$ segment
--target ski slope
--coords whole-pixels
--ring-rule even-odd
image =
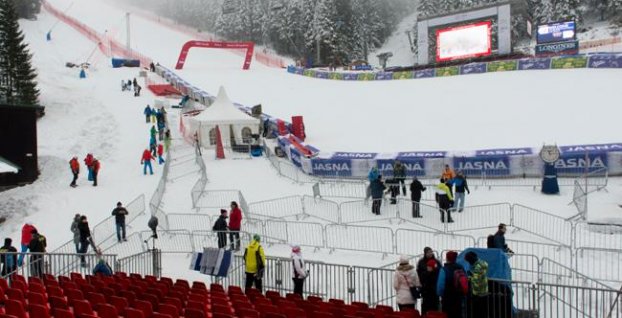
[[[192,84],[214,94],[222,84],[232,100],[248,106],[262,104],[264,112],[283,119],[296,115],[304,116],[308,142],[324,151],[383,152],[442,150],[456,151],[510,147],[539,147],[544,141],[562,145],[616,142],[620,138],[616,135],[617,118],[622,114],[622,110],[614,106],[622,97],[617,82],[621,76],[622,70],[571,70],[515,72],[495,74],[486,74],[439,79],[355,83],[321,80],[291,75],[282,70],[268,68],[255,62],[249,71],[242,71],[243,56],[226,50],[192,49],[186,60],[185,69],[177,72],[181,77]],[[131,42],[133,48],[172,69],[183,43],[192,39],[185,35],[162,27],[134,15],[131,19]],[[63,8],[74,2],[68,13],[98,30],[108,30],[120,43],[125,43],[124,17],[126,12],[101,1],[51,0],[50,4]],[[599,119],[588,123],[584,120],[588,109],[584,106],[589,104],[589,113]]]

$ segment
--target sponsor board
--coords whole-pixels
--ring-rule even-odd
[[[352,176],[352,165],[351,160],[347,159],[312,159],[311,161],[312,171],[314,175],[323,176],[339,176],[348,177]]]
[[[453,157],[453,167],[457,170],[461,170],[468,176],[479,176],[484,174],[492,176],[510,176],[510,171],[509,156],[486,156],[484,157]]]
[[[487,72],[491,72],[512,71],[517,70],[518,66],[517,64],[518,64],[516,60],[511,60],[513,61],[497,61],[489,62],[487,68]]]
[[[408,177],[417,176],[425,176],[425,159],[422,158],[418,159],[412,158],[407,160],[399,160],[404,166],[406,170],[406,174]],[[380,159],[376,161],[380,174],[387,177],[393,177],[393,169],[395,161],[394,159]]]
[[[374,159],[377,155],[377,153],[365,153],[345,152],[337,152],[333,154],[331,158],[334,159]]]
[[[572,57],[563,57],[553,58],[551,64],[551,69],[559,69],[580,68],[585,68],[587,65],[587,60],[588,60],[586,56],[576,56]]]
[[[460,71],[458,66],[451,66],[447,67],[435,68],[435,76],[438,77],[442,77],[459,75]]]
[[[525,155],[529,155],[533,154],[533,150],[530,148],[507,148],[505,149],[495,149],[477,150],[476,152],[476,156],[480,157],[489,156],[508,156]]]

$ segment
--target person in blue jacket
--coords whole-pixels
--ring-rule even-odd
[[[93,275],[97,276],[97,274],[100,274],[104,276],[112,276],[113,274],[112,270],[109,264],[106,263],[104,259],[100,258],[97,264],[94,268],[93,271]]]
[[[150,123],[150,119],[152,114],[152,108],[151,110],[150,105],[147,105],[144,110],[144,114],[146,117],[146,123]]]
[[[370,189],[372,201],[372,213],[380,216],[380,211],[382,200],[386,186],[382,180],[382,176],[378,175],[376,179],[370,183]]]

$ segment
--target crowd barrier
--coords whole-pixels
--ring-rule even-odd
[[[48,1],[42,1],[42,7],[57,18],[77,31],[90,40],[96,43],[102,54],[108,57],[112,57],[114,56],[140,60],[140,62],[143,67],[147,67],[152,61],[151,59],[133,50],[129,49],[124,45],[119,43],[103,34],[97,32],[85,24],[53,7]]]

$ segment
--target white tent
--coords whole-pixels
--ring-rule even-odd
[[[228,97],[223,87],[220,87],[218,94],[214,102],[205,110],[191,119],[191,132],[198,132],[200,142],[202,147],[211,148],[215,147],[216,139],[216,126],[220,128],[223,144],[229,148],[232,144],[231,140],[234,139],[236,145],[246,144],[250,144],[252,139],[250,135],[259,133],[260,120],[244,113],[235,106]]]

